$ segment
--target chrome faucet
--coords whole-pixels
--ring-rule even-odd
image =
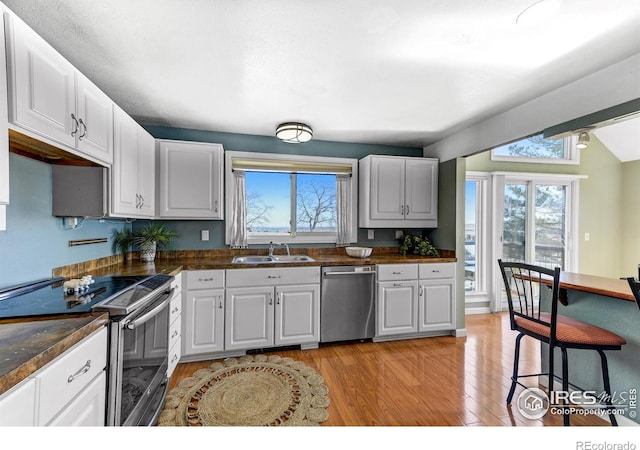
[[[287,243],[279,243],[275,244],[272,242],[270,242],[269,251],[269,256],[273,256],[274,250],[276,246],[283,246],[285,247],[287,252],[287,256],[290,256],[290,250]]]
[[[274,243],[272,242],[270,242],[269,248],[269,252],[268,256],[273,256],[274,248]]]
[[[287,243],[281,243],[280,245],[285,247],[287,252],[287,256],[290,256],[290,250]]]

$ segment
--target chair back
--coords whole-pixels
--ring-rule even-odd
[[[627,280],[628,282],[635,299],[636,303],[640,309],[640,281],[638,281],[634,278],[632,277],[628,277]]]
[[[516,318],[521,318],[535,322],[550,328],[550,340],[555,340],[557,309],[559,287],[560,267],[552,269],[540,266],[518,262],[509,262],[498,260],[503,279],[508,302],[511,326],[513,330],[517,329]],[[540,308],[542,296],[546,291],[550,293],[549,309],[545,310]]]

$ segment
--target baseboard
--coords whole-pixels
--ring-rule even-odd
[[[486,306],[481,306],[483,307],[473,307],[465,308],[465,315],[466,315],[487,314],[492,312],[491,311],[490,307]]]
[[[467,336],[467,332],[466,328],[461,328],[463,329],[457,329],[452,332],[452,335],[455,337],[465,337]]]

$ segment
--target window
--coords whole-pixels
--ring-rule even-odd
[[[544,138],[542,134],[537,134],[517,141],[494,148],[491,153],[491,159],[495,161],[504,161],[536,163],[579,164],[579,152],[576,146],[577,142],[576,138],[573,136],[562,139],[552,139]]]
[[[228,152],[226,154],[226,203],[227,213],[226,243],[230,245],[240,226],[246,233],[246,244],[287,243],[334,243],[355,242],[357,238],[357,159],[352,159],[241,152]],[[244,173],[244,187],[239,194],[233,184],[234,169]],[[233,217],[234,210],[239,210],[244,205],[244,218],[239,220]],[[244,198],[239,205],[235,200]]]
[[[292,173],[247,171],[246,178],[247,229],[249,238],[268,235],[293,236],[304,233],[336,235],[337,231],[336,226],[336,174],[298,174]]]

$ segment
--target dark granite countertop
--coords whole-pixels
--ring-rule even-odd
[[[0,395],[25,379],[80,341],[108,323],[108,313],[88,313],[79,315],[68,315],[48,317],[23,319],[0,319]]]

